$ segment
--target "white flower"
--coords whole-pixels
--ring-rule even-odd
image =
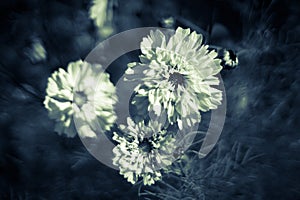
[[[115,88],[109,79],[109,75],[102,70],[101,65],[95,64],[90,64],[81,60],[69,63],[67,72],[61,68],[53,73],[51,77],[49,77],[46,91],[47,95],[44,102],[45,106],[49,112],[49,118],[56,120],[55,131],[60,134],[64,133],[69,137],[74,137],[76,133],[74,120],[76,120],[76,127],[80,136],[85,137],[96,137],[96,132],[102,130],[109,130],[116,119],[113,107],[117,99],[115,92]]]
[[[190,126],[200,122],[201,118],[199,110],[205,112],[211,109],[215,109],[221,104],[222,96],[222,92],[212,86],[219,84],[219,80],[215,75],[222,69],[220,62],[215,51],[209,51],[207,45],[202,45],[202,35],[195,32],[190,33],[190,29],[186,29],[178,28],[173,36],[166,35],[159,30],[151,31],[149,36],[143,39],[141,46],[142,55],[140,57],[140,63],[129,63],[126,72],[126,81],[141,79],[143,83],[138,85],[135,89],[137,93],[134,103],[136,104],[141,103],[137,97],[148,96],[149,104],[148,110],[154,111],[159,116],[163,110],[167,112],[168,122],[172,124],[176,122],[181,130],[185,126]]]
[[[162,125],[155,121],[150,120],[147,125],[143,121],[136,124],[129,118],[127,120],[127,126],[121,125],[120,128],[124,132],[124,136],[121,136],[115,133],[113,139],[119,143],[113,150],[115,156],[113,159],[113,164],[119,167],[121,173],[127,180],[133,184],[137,182],[140,177],[142,178],[145,185],[150,185],[154,183],[162,177],[161,170],[165,167],[171,165],[174,159],[173,154],[175,150],[175,140],[166,130],[162,130]]]
[[[238,58],[234,53],[232,50],[228,50],[224,49],[222,52],[222,57],[221,55],[222,59],[223,59],[221,64],[226,68],[230,68],[229,69],[236,67],[238,64],[239,63]]]
[[[109,0],[93,0],[92,3],[92,5],[89,10],[90,18],[94,20],[94,22],[98,29],[101,36],[106,37],[112,34],[113,30],[114,32],[112,25],[112,19],[113,15],[112,10],[112,4],[111,6]]]

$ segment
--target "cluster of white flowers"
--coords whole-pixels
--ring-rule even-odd
[[[146,125],[144,121],[141,121],[136,124],[129,119],[127,127],[123,126],[120,128],[128,135],[121,137],[115,134],[113,139],[119,143],[113,150],[115,155],[114,164],[120,168],[120,172],[129,182],[135,183],[141,176],[145,185],[150,185],[160,179],[162,170],[167,169],[174,159],[176,152],[176,143],[173,135],[167,131],[168,125],[176,123],[181,130],[200,122],[201,118],[200,111],[207,111],[211,109],[215,109],[221,104],[222,98],[222,92],[214,87],[219,84],[219,80],[215,75],[221,71],[222,67],[215,51],[209,51],[208,46],[202,45],[202,35],[192,32],[188,29],[178,28],[173,36],[166,35],[159,30],[153,31],[141,43],[141,51],[140,62],[129,63],[125,79],[127,81],[142,80],[141,84],[137,85],[135,89],[136,95],[133,99],[134,104],[141,109],[145,104],[145,97],[149,101],[148,112],[153,112],[158,116],[165,112],[167,115],[167,125],[151,121]],[[158,163],[163,165],[156,166]]]
[[[219,73],[222,67],[215,51],[209,51],[207,45],[202,45],[202,35],[187,29],[178,28],[173,35],[166,35],[159,30],[153,31],[141,43],[141,49],[140,62],[129,63],[125,75],[125,81],[142,80],[142,83],[135,87],[136,96],[132,100],[139,108],[143,108],[147,99],[147,111],[155,114],[159,118],[162,113],[166,114],[166,119],[163,123],[158,120],[135,118],[135,122],[128,117],[126,125],[119,125],[121,132],[114,132],[113,140],[118,143],[113,150],[114,155],[113,162],[120,170],[120,174],[124,176],[130,183],[134,184],[141,178],[145,185],[151,185],[161,178],[163,170],[169,167],[176,158],[176,135],[168,130],[171,125],[177,125],[180,130],[193,126],[201,121],[200,111],[205,112],[218,107],[222,100],[222,92],[214,87],[220,83],[215,75]],[[83,137],[97,137],[98,130],[105,131],[110,130],[116,119],[114,109],[117,99],[115,87],[110,81],[107,73],[103,71],[101,65],[87,63],[80,60],[69,64],[67,71],[60,69],[52,74],[48,81],[47,94],[44,103],[49,112],[50,118],[56,121],[55,130],[60,134],[64,133],[70,137],[74,137],[77,129],[79,135]],[[103,24],[102,20],[96,23]]]

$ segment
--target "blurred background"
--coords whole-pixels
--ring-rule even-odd
[[[129,199],[202,199],[211,200],[220,199],[295,200],[300,199],[300,113],[299,104],[300,100],[299,69],[300,27],[299,20],[300,1],[268,0],[239,0],[235,1],[225,0],[164,0],[123,0],[55,0],[1,0],[0,5],[0,91],[0,199]],[[239,66],[230,70],[225,69],[221,72],[226,89],[227,101],[227,115],[225,125],[219,142],[211,153],[204,159],[195,159],[185,167],[186,175],[181,177],[166,176],[161,183],[146,188],[130,184],[116,171],[105,166],[92,157],[84,147],[78,137],[72,139],[59,136],[53,131],[54,122],[49,119],[43,104],[48,77],[59,67],[66,68],[69,62],[84,58],[97,44],[109,36],[129,29],[149,26],[156,26],[172,28],[179,26],[207,34],[206,43],[235,51],[239,59]],[[114,63],[117,67],[109,71],[114,84],[124,72],[127,63],[137,59],[136,54],[129,54],[123,56]]]

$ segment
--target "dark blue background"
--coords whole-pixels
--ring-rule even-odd
[[[299,71],[299,35],[300,31],[299,18],[300,2],[296,1],[275,0],[271,1],[243,1],[217,0],[213,1],[181,0],[175,1],[147,0],[141,1],[129,0],[123,1],[117,0],[113,8],[115,30],[119,32],[133,28],[147,26],[159,26],[163,17],[174,16],[177,20],[176,25],[209,32],[210,37],[208,43],[225,47],[236,51],[239,57],[240,65],[236,69],[222,71],[228,102],[226,123],[219,143],[213,152],[203,160],[195,162],[191,169],[197,169],[201,166],[201,171],[194,170],[192,177],[182,177],[182,180],[170,180],[170,184],[180,189],[173,191],[165,187],[152,187],[148,189],[182,199],[187,196],[200,199],[200,189],[206,195],[206,199],[258,199],[265,200],[272,199],[295,200],[300,199],[300,147],[299,104],[300,100]],[[138,186],[132,186],[116,171],[105,166],[96,160],[86,151],[78,137],[71,139],[58,136],[53,130],[53,122],[48,118],[47,113],[42,104],[48,77],[59,67],[66,67],[69,62],[85,57],[102,38],[98,38],[96,29],[88,16],[90,1],[84,0],[78,1],[14,0],[0,2],[0,56],[0,169],[0,199],[138,199]],[[47,52],[47,60],[33,64],[25,55],[23,50],[29,47],[32,36],[40,37]],[[117,62],[120,71],[110,70],[112,80],[116,81],[123,72],[127,63],[135,59],[131,54],[122,58]],[[180,185],[183,179],[196,184],[186,189]],[[249,149],[249,162],[242,162]],[[201,181],[191,178],[199,174]],[[211,170],[210,165],[216,168]]]

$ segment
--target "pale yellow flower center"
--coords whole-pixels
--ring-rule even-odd
[[[75,104],[79,107],[82,107],[86,102],[87,104],[87,100],[88,100],[86,95],[85,93],[80,91],[76,91],[74,95],[74,100],[73,100]]]

